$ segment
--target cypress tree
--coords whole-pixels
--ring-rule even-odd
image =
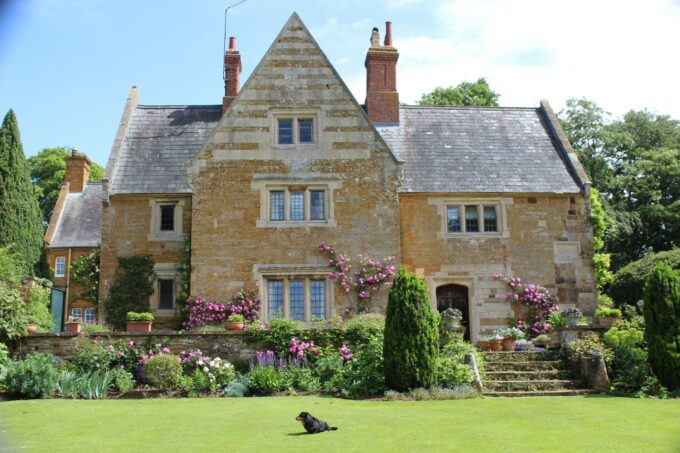
[[[34,265],[39,263],[43,246],[44,228],[42,222],[42,217],[37,198],[30,177],[29,168],[23,152],[17,121],[13,111],[9,110],[0,129],[0,246],[12,245],[20,260],[27,274],[32,274]]]
[[[427,287],[424,281],[401,266],[389,294],[385,323],[384,344],[384,359],[385,381],[388,388],[401,391],[417,388],[428,388],[436,384],[436,364],[439,352],[438,348],[439,336],[436,316],[430,306]]]
[[[672,390],[680,389],[680,275],[665,263],[660,263],[654,269],[648,278],[644,287],[644,305],[643,310],[645,321],[645,336],[648,346],[648,358],[652,370],[659,380],[661,384]]]

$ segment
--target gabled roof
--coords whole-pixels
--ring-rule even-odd
[[[150,106],[138,105],[133,110],[114,165],[111,171],[109,191],[113,194],[152,193],[192,193],[187,181],[185,164],[195,157],[221,117],[221,105],[191,106]]]
[[[101,236],[102,204],[102,183],[87,183],[82,193],[68,193],[64,206],[58,218],[55,232],[49,244],[49,248],[92,247],[99,247]]]
[[[553,136],[545,112],[540,108],[428,107],[412,107],[402,106],[400,110],[400,122],[398,126],[378,127],[379,131],[397,157],[403,161],[403,184],[400,192],[449,193],[578,193],[582,191],[576,172],[560,141]]]

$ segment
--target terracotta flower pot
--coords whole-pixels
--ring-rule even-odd
[[[246,323],[242,322],[228,322],[228,320],[225,324],[228,331],[229,330],[234,331],[243,330]]]
[[[496,352],[501,351],[502,346],[501,343],[502,342],[492,342],[494,343],[490,343],[490,350]]]
[[[66,332],[74,333],[78,333],[81,332],[81,323],[79,322],[66,322],[65,325]]]
[[[505,351],[514,351],[515,349],[516,343],[516,339],[507,338],[502,340],[502,349]]]
[[[607,328],[611,328],[615,322],[620,318],[616,317],[596,317],[597,322],[598,326]]]
[[[152,332],[152,321],[127,321],[126,326],[126,331],[131,332]]]
[[[37,331],[37,324],[29,323],[27,326],[27,331],[29,334],[32,333],[36,333]]]
[[[479,344],[481,350],[484,351],[490,351],[491,349],[491,344],[487,341],[480,341]]]

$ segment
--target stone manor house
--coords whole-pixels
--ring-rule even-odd
[[[577,306],[589,316],[596,306],[593,270],[588,180],[548,103],[543,101],[538,108],[441,107],[399,105],[396,77],[398,54],[388,21],[383,44],[375,28],[365,57],[367,92],[364,105],[357,102],[297,14],[292,15],[241,89],[240,85],[241,59],[233,38],[224,56],[225,94],[221,105],[142,105],[136,87],[131,88],[101,184],[87,183],[89,160],[77,154],[67,159],[67,173],[46,238],[49,261],[54,270],[56,284],[67,288],[68,311],[94,322],[100,318],[97,306],[80,297],[78,287],[69,282],[69,265],[73,259],[101,247],[100,301],[107,297],[120,256],[151,255],[155,263],[155,291],[149,300],[158,322],[174,315],[183,234],[191,233],[191,294],[224,299],[242,287],[258,290],[262,301],[261,319],[279,316],[305,320],[332,316],[354,303],[328,275],[326,259],[316,248],[324,240],[355,260],[359,253],[377,258],[392,256],[428,282],[433,308],[459,307],[472,337],[505,325],[516,309],[504,300],[505,284],[491,276],[498,272],[555,289],[562,306]],[[373,299],[376,311],[385,307],[387,290]]]

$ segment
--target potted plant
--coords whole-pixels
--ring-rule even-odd
[[[514,351],[516,344],[517,340],[524,339],[525,335],[523,331],[522,331],[516,327],[510,327],[499,330],[499,335],[503,338],[502,343],[502,347],[504,351]]]
[[[577,326],[580,320],[583,316],[582,312],[578,308],[574,307],[575,308],[570,308],[563,311],[562,313],[566,321],[567,327],[573,327]]]
[[[617,319],[621,318],[622,314],[620,309],[605,307],[607,306],[599,306],[595,312],[595,317],[599,326],[608,328],[612,326]]]
[[[462,313],[459,309],[453,308],[448,308],[441,313],[442,320],[444,321],[447,330],[455,330],[460,328],[460,323],[462,319]]]
[[[489,336],[480,336],[479,341],[479,347],[482,351],[486,352],[491,350],[491,345],[489,341]]]
[[[550,336],[546,334],[540,334],[533,339],[533,344],[536,346],[546,348],[550,343]]]
[[[126,331],[131,332],[151,332],[154,318],[153,314],[149,312],[127,312],[127,316]]]
[[[243,330],[245,324],[243,315],[239,314],[232,314],[227,318],[226,322],[226,326],[228,330]]]
[[[66,332],[75,333],[80,333],[81,331],[82,322],[82,318],[78,316],[69,316],[65,325]]]
[[[496,352],[500,351],[502,347],[501,343],[503,339],[500,335],[496,334],[490,336],[487,341],[489,342],[490,347],[490,351],[492,351]]]

